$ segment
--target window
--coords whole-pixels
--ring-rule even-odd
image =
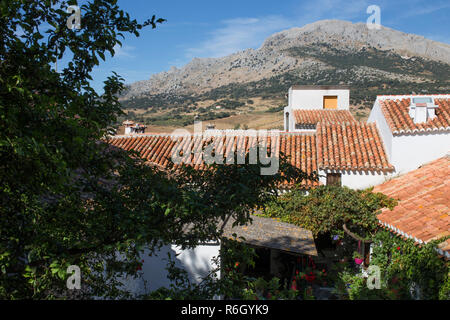
[[[337,109],[337,101],[338,97],[336,96],[324,96],[323,99],[323,108],[326,109]]]
[[[286,117],[285,128],[286,132],[289,132],[290,131],[289,124],[290,120],[289,122],[290,118],[289,120],[289,112],[286,113]]]
[[[341,186],[341,174],[339,173],[328,173],[327,176],[326,181],[326,185],[337,186]]]

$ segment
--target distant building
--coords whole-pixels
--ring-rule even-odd
[[[145,133],[146,126],[140,124],[130,120],[127,120],[123,122],[123,124],[125,128],[125,133],[126,135],[133,134],[141,134]]]
[[[326,119],[332,122],[355,121],[349,110],[350,90],[348,86],[310,86],[312,85],[299,86],[295,85],[290,88],[288,94],[288,105],[284,109],[284,130],[287,132],[306,132],[315,130],[315,126],[319,120]]]

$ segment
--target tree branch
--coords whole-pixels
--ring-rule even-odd
[[[364,243],[372,243],[372,240],[366,240],[357,235],[349,230],[344,222],[343,227],[343,229],[349,236],[358,241],[362,241]]]

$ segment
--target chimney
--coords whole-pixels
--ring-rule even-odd
[[[409,114],[416,124],[419,123],[425,123],[430,119],[434,119],[436,115],[435,109],[439,107],[434,104],[432,97],[416,97],[411,99],[410,109],[409,110]]]

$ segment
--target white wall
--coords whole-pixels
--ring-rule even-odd
[[[392,145],[393,135],[383,114],[379,103],[378,98],[375,102],[368,119],[366,123],[371,123],[375,122],[381,137],[382,141],[384,145],[385,151],[389,161],[391,160],[392,154]]]
[[[407,95],[403,96],[378,96],[371,111],[367,122],[375,122],[382,138],[389,162],[394,166],[397,174],[402,174],[416,169],[420,166],[444,156],[450,151],[450,131],[432,132],[418,132],[393,135],[382,112],[379,101],[386,99],[401,99],[414,97],[416,96]],[[427,97],[438,98],[450,98],[450,95],[423,95]]]
[[[430,132],[409,134],[395,135],[392,141],[392,155],[390,161],[395,168],[397,173],[402,174],[416,169],[420,166],[424,164],[444,156],[450,151],[450,132]]]
[[[309,110],[316,109],[323,109],[323,96],[338,96],[338,110],[348,110],[350,101],[349,99],[350,95],[349,89],[296,89],[290,88],[288,102],[289,100],[289,106],[293,109],[305,109]]]
[[[219,256],[220,244],[217,243],[208,245],[200,245],[191,250],[182,250],[176,246],[163,246],[156,256],[148,257],[148,249],[145,250],[141,257],[144,261],[141,272],[139,272],[142,276],[138,278],[129,277],[123,280],[125,288],[135,294],[141,294],[150,292],[162,287],[169,287],[170,283],[167,277],[167,270],[165,269],[167,265],[167,253],[170,253],[176,261],[176,266],[187,271],[191,280],[198,283],[215,268],[217,267],[213,262],[213,258]],[[179,255],[175,258],[175,254]],[[221,275],[217,274],[218,278]]]
[[[386,181],[391,175],[390,173],[386,173],[373,171],[359,171],[341,170],[337,171],[329,170],[319,170],[319,181],[326,185],[326,172],[334,172],[341,173],[341,179],[342,185],[354,189],[363,189],[371,187],[382,183]]]

